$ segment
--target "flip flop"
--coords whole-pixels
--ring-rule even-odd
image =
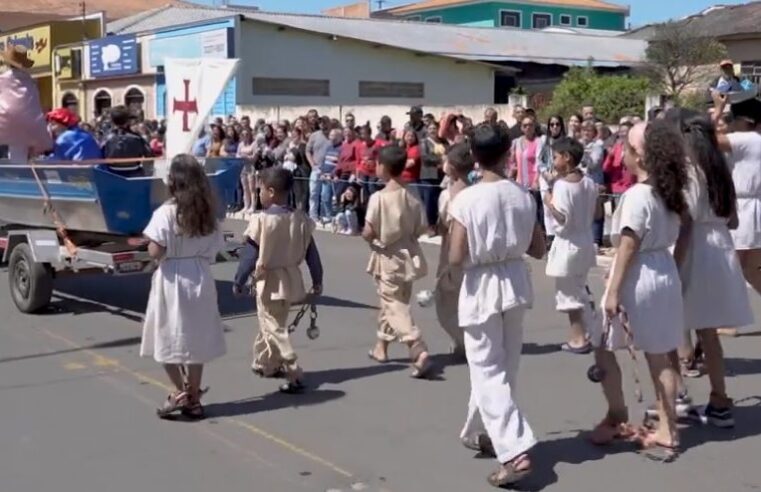
[[[655,437],[654,432],[643,432],[636,439],[637,443],[641,448],[639,453],[651,460],[661,463],[672,463],[678,458],[681,452],[680,447],[678,443],[671,443],[669,444],[658,441]]]
[[[488,480],[489,484],[497,488],[501,488],[518,483],[532,472],[531,466],[520,470],[516,469],[515,462],[520,460],[520,458],[508,463],[502,464],[498,470],[489,475]]]
[[[586,342],[585,345],[578,347],[574,347],[566,342],[561,345],[561,351],[572,354],[579,355],[585,355],[591,353],[593,350],[592,344],[590,342]]]

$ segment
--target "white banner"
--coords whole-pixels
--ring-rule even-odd
[[[164,63],[167,92],[166,101],[167,128],[166,137],[166,153],[168,160],[181,153],[190,153],[193,145],[215,103],[236,71],[239,63],[239,59],[173,59],[167,58]]]

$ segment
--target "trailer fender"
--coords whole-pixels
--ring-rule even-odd
[[[7,244],[3,252],[3,263],[7,263],[11,253],[18,243],[25,243],[29,245],[33,258],[36,263],[43,263],[58,264],[60,261],[60,241],[55,231],[49,230],[18,230],[14,231],[9,231],[6,238]]]

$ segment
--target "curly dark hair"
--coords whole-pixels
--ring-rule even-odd
[[[671,124],[662,120],[657,120],[648,124],[645,134],[644,158],[642,162],[642,168],[648,172],[657,196],[661,198],[669,210],[679,215],[683,214],[687,209],[684,191],[688,181],[684,140],[678,130]]]
[[[191,237],[200,237],[209,235],[216,231],[218,226],[215,214],[215,202],[210,183],[203,168],[193,156],[186,154],[180,154],[173,158],[170,167],[168,178],[168,185],[169,193],[177,207],[176,218],[179,230],[183,235]]]
[[[687,154],[694,165],[701,170],[705,178],[711,207],[718,217],[727,218],[731,217],[736,211],[736,192],[732,176],[723,153],[719,149],[715,127],[708,118],[693,110],[672,108],[666,112],[665,120],[673,123],[681,130],[687,145]]]

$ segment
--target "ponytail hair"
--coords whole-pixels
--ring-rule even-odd
[[[657,120],[648,124],[645,132],[644,155],[642,162],[643,169],[648,172],[656,194],[662,199],[667,209],[681,216],[688,208],[684,195],[684,191],[688,181],[686,169],[686,160],[684,140],[678,130],[668,122],[661,120]]]

